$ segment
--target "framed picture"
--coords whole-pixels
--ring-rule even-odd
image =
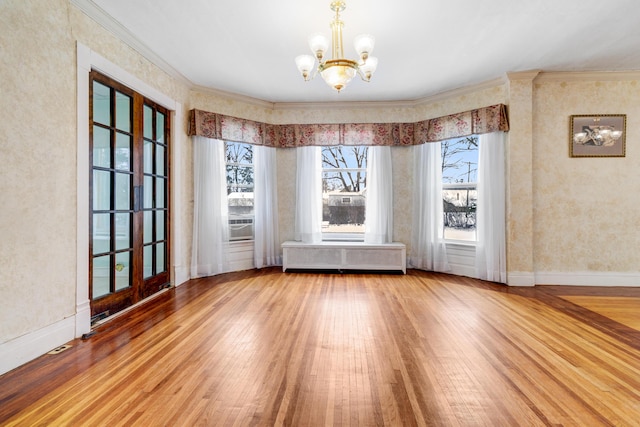
[[[574,115],[570,116],[570,157],[625,157],[626,127],[626,115],[622,114],[601,114],[599,115]]]

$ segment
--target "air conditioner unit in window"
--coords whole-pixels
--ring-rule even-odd
[[[250,240],[254,238],[254,228],[253,217],[238,217],[234,218],[232,216],[229,220],[229,240],[232,241],[246,240]]]

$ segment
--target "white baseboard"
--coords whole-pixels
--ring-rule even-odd
[[[18,367],[74,339],[76,328],[76,316],[72,316],[40,329],[1,344],[0,345],[0,375]]]
[[[184,283],[190,279],[190,271],[188,267],[180,266],[174,266],[174,286],[178,286]]]
[[[536,282],[535,281],[536,278],[533,272],[507,272],[507,284],[510,286],[535,286]]]
[[[80,303],[77,303],[76,307],[75,324],[75,337],[77,338],[82,336],[82,335],[91,331],[91,310],[90,301],[88,299]]]
[[[623,272],[540,272],[535,274],[535,283],[538,285],[556,285],[579,286],[625,287],[640,287],[640,272],[629,273]]]

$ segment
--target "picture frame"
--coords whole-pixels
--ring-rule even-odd
[[[625,157],[626,153],[626,114],[593,114],[591,115],[570,115],[570,133],[569,137],[570,153],[570,157]]]

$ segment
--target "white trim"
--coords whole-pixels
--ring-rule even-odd
[[[476,274],[475,269],[475,257],[476,249],[475,242],[465,242],[445,241],[448,261],[450,270],[446,273],[474,278]]]
[[[536,78],[536,82],[552,82],[556,81],[567,82],[594,81],[619,81],[640,80],[640,71],[610,71],[564,72],[541,72]]]
[[[86,46],[77,43],[77,138],[76,201],[77,210],[76,215],[77,230],[76,235],[76,295],[75,338],[90,331],[89,268],[87,260],[89,249],[89,164],[89,73],[91,69],[91,64],[90,60],[91,52]],[[62,341],[57,344],[65,343]]]
[[[69,317],[40,329],[1,344],[2,354],[0,358],[0,375],[18,367],[40,356],[57,347],[74,339],[76,328],[74,317]]]
[[[535,274],[535,283],[538,285],[554,285],[577,286],[621,287],[640,287],[640,272],[634,272],[630,273],[626,272],[540,272]]]
[[[93,2],[89,0],[70,0],[70,2],[84,13],[133,49],[139,53],[145,58],[172,77],[189,87],[193,87],[193,83],[171,65],[154,52],[154,51],[136,37],[126,28]]]
[[[507,284],[510,286],[524,286],[526,287],[535,286],[535,277],[534,273],[530,272],[507,272]]]
[[[190,270],[189,268],[182,265],[178,265],[174,266],[174,286],[178,286],[190,280]]]
[[[246,240],[242,241],[229,242],[228,249],[229,271],[242,271],[255,268],[254,261],[254,240]]]
[[[179,140],[182,128],[179,124],[184,123],[184,116],[182,105],[176,102],[175,108],[172,112],[171,123],[171,137],[170,144],[171,166],[170,164],[171,193],[170,197],[171,203],[171,255],[170,264],[172,265],[173,273],[172,277],[174,286],[177,286],[189,280],[190,269],[182,264],[182,256],[183,240],[182,236],[183,218],[179,207],[183,206],[183,180],[182,169],[183,154],[182,145]]]

